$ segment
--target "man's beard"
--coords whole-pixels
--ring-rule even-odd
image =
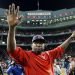
[[[32,51],[37,54],[42,54],[40,53],[44,51],[44,49],[42,48],[38,48],[40,49],[36,48]]]

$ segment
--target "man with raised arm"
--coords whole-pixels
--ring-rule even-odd
[[[46,43],[45,45],[45,40],[43,36],[39,35],[35,35],[32,40],[32,46],[31,44],[32,50],[28,51],[25,50],[20,47],[17,47],[16,45],[16,41],[15,36],[16,26],[20,23],[20,19],[21,17],[19,15],[19,6],[17,6],[16,10],[15,8],[15,4],[11,4],[13,5],[9,5],[9,9],[6,14],[7,18],[7,20],[9,28],[7,40],[7,48],[9,55],[13,58],[15,58],[13,59],[24,67],[25,74],[28,75],[54,75],[53,66],[55,58],[56,59],[61,57],[64,52],[64,51],[68,46],[70,43],[73,37],[74,39],[75,35],[75,32],[72,33],[71,36],[60,45],[55,48],[51,50],[45,51],[45,47]]]

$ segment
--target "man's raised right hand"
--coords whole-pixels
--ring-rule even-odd
[[[8,25],[14,27],[20,23],[21,17],[20,15],[19,17],[19,6],[17,6],[16,10],[15,8],[15,4],[14,3],[11,5],[9,5],[9,8],[6,12],[7,19]]]

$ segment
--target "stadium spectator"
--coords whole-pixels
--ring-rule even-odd
[[[65,56],[64,67],[66,70],[67,74],[69,74],[70,62],[70,58],[72,57],[67,56],[66,58]]]
[[[7,70],[7,74],[10,75],[24,75],[24,72],[22,66],[18,64],[14,61],[12,61]]]
[[[54,75],[61,75],[61,70],[60,65],[59,65],[57,60],[55,60],[54,65]]]
[[[75,58],[73,56],[70,63],[70,71],[69,75],[75,75]]]
[[[53,66],[55,58],[56,59],[61,57],[64,52],[64,51],[68,46],[70,43],[73,37],[74,39],[75,35],[75,32],[73,32],[71,36],[60,45],[57,47],[51,50],[45,51],[44,52],[45,48],[46,44],[45,46],[45,40],[43,36],[39,35],[35,35],[32,40],[32,49],[31,51],[27,51],[21,48],[16,46],[15,32],[16,28],[16,27],[20,22],[21,17],[19,15],[19,7],[18,5],[16,10],[15,7],[15,5],[13,4],[9,6],[9,10],[8,10],[6,15],[7,17],[7,21],[9,26],[9,30],[7,40],[7,48],[9,55],[13,58],[15,58],[13,59],[24,67],[24,72],[25,70],[26,75],[54,75]]]

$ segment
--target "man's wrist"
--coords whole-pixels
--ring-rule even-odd
[[[75,37],[71,35],[70,38],[73,39],[75,38]]]
[[[11,31],[16,29],[16,26],[9,26],[9,30],[11,30]]]

